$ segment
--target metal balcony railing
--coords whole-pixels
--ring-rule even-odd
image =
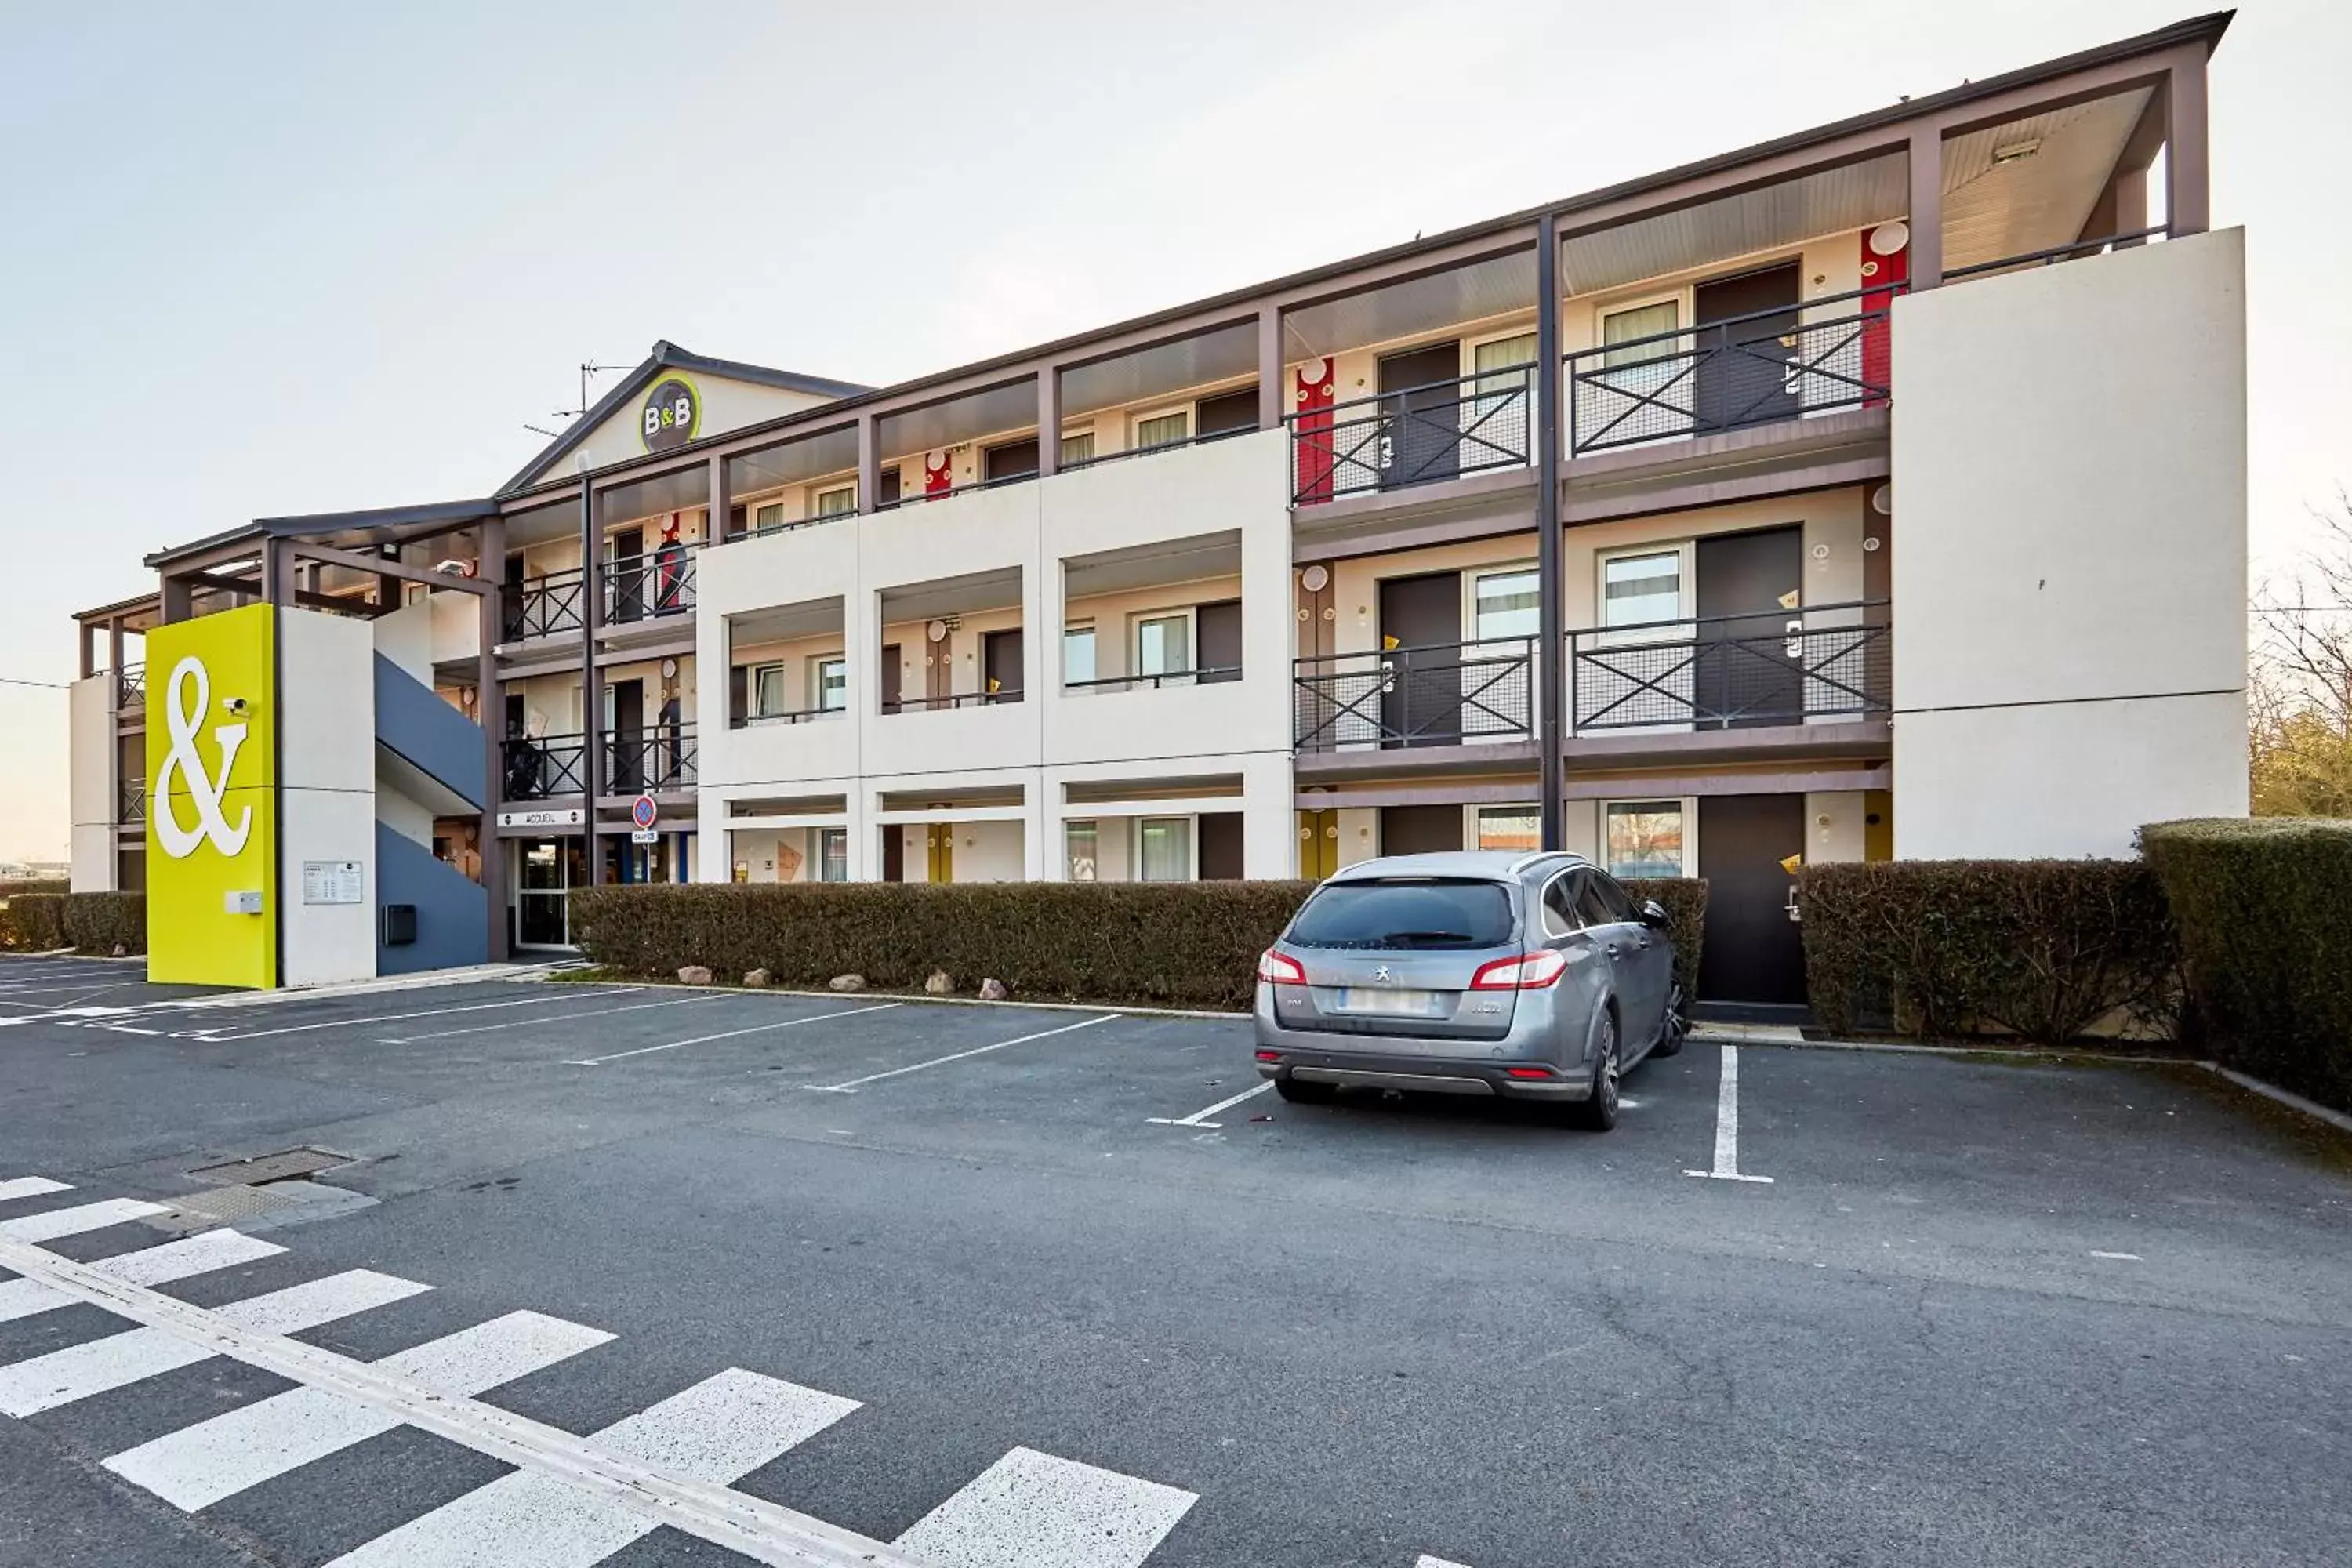
[[[1393,748],[1462,744],[1465,740],[1527,739],[1533,735],[1533,679],[1537,638],[1517,637],[1309,658],[1296,660],[1294,679],[1294,736],[1300,752],[1328,752],[1354,746]]]
[[[128,665],[118,672],[115,684],[115,709],[119,711],[143,711],[145,696],[145,675],[143,665]]]
[[[583,626],[585,577],[582,570],[576,568],[525,579],[506,592],[502,641],[514,642],[581,631]]]
[[[1255,425],[1187,436],[1182,439],[1127,447],[1057,463],[1057,472],[1066,473],[1078,471],[1127,459],[1196,447],[1257,433]]]
[[[612,560],[602,567],[604,595],[600,608],[604,626],[617,626],[692,611],[695,601],[695,564],[699,547],[667,543],[648,553]]]
[[[1291,433],[1295,506],[1315,504],[1350,495],[1405,488],[1491,469],[1526,466],[1531,456],[1536,365],[1522,363],[1286,416]]]
[[[683,790],[693,786],[697,779],[697,745],[694,723],[659,724],[635,734],[616,734],[606,738],[604,792],[610,795]]]
[[[536,737],[511,737],[501,743],[501,768],[504,799],[510,801],[536,801],[585,794],[584,736],[575,733]]]
[[[119,781],[117,823],[121,825],[143,824],[146,818],[147,787],[144,779],[125,778]]]
[[[1566,633],[1565,718],[1570,736],[1634,730],[1682,731],[1849,721],[1883,715],[1891,709],[1891,629],[1885,601],[1856,601],[1787,611]],[[1439,746],[1533,739],[1538,639],[1518,637],[1299,658],[1294,675],[1294,742],[1301,752]]]
[[[1577,454],[1763,425],[1824,410],[1884,404],[1891,387],[1888,310],[1902,284],[1893,284],[1615,343],[1567,355],[1569,449]]]
[[[881,703],[881,711],[886,714],[942,710],[954,709],[1017,704],[1024,700],[1022,689],[1002,689],[992,691],[907,697]]]
[[[848,717],[846,707],[833,707],[764,713],[736,714],[730,721],[730,727],[736,729],[778,725],[794,725],[824,720]]]
[[[1243,679],[1241,666],[1214,666],[1178,671],[1106,677],[1063,683],[1066,693],[1116,692],[1233,682]]]
[[[1804,607],[1770,615],[1752,615],[1570,633],[1567,713],[1573,733],[1647,728],[1724,729],[1860,719],[1886,713],[1891,708],[1891,627],[1885,600]]]

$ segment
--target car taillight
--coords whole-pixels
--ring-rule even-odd
[[[1307,984],[1303,968],[1297,961],[1275,950],[1268,950],[1261,955],[1255,974],[1259,980],[1273,984],[1304,985]]]
[[[1554,984],[1565,971],[1567,961],[1560,952],[1547,950],[1494,961],[1479,967],[1471,982],[1471,990],[1508,990],[1543,988]]]

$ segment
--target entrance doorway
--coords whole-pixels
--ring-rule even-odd
[[[1793,261],[1698,285],[1694,299],[1697,428],[1702,433],[1798,417],[1802,407],[1789,369],[1798,359],[1801,266]]]
[[[512,944],[517,947],[572,947],[568,919],[568,891],[586,883],[583,839],[577,837],[515,839],[509,859],[514,868]]]
[[[1449,342],[1381,357],[1378,365],[1379,387],[1383,398],[1386,449],[1382,455],[1381,488],[1393,488],[1454,478],[1459,467],[1462,357],[1459,341]]]
[[[926,824],[927,857],[927,880],[935,884],[945,884],[953,882],[953,856],[955,827],[952,823]]]
[[[1448,572],[1384,579],[1379,584],[1378,621],[1386,675],[1381,696],[1381,723],[1387,746],[1458,743],[1462,733],[1461,661],[1462,595],[1460,573]]]
[[[1695,650],[1695,702],[1699,728],[1735,728],[1800,722],[1803,720],[1802,615],[1799,607],[1803,578],[1802,529],[1798,525],[1704,538],[1696,542],[1696,567],[1699,647]]]
[[[1781,862],[1802,853],[1805,843],[1802,794],[1701,796],[1698,802],[1699,874],[1709,885],[1697,988],[1701,1001],[1783,1006],[1802,1005],[1805,993],[1801,931],[1793,913],[1794,878]]]

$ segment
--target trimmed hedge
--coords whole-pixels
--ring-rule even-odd
[[[0,909],[0,948],[39,952],[70,946],[82,952],[110,956],[117,945],[132,954],[145,952],[145,895],[136,892],[39,893],[13,895]]]
[[[58,892],[15,894],[0,910],[0,947],[25,952],[46,952],[67,946],[64,932],[64,910],[67,895]]]
[[[63,894],[70,890],[68,879],[0,879],[0,904],[17,897],[28,894]]]
[[[2284,819],[2180,820],[2142,828],[2141,852],[2163,887],[2180,932],[2190,1006],[2215,1058],[2232,1067],[2336,1108],[2352,1111],[2352,820]]]
[[[133,891],[71,893],[65,900],[63,935],[80,952],[110,956],[119,946],[126,955],[146,952],[146,894]]]
[[[1927,1038],[1960,1037],[1991,1025],[2042,1045],[2063,1045],[2119,1009],[2137,1029],[2171,1035],[2178,1025],[2179,985],[2179,940],[2156,874],[2138,861],[1906,861],[1811,865],[1800,870],[1808,993],[1813,1013],[1828,1033],[1845,1034],[1872,1020],[1891,1020],[1899,1032]]]
[[[572,894],[572,927],[585,953],[599,965],[635,974],[668,975],[688,965],[705,965],[724,980],[763,967],[778,985],[814,987],[843,973],[858,973],[876,987],[912,990],[940,968],[967,988],[992,975],[1019,995],[1184,1007],[1246,1009],[1251,1004],[1256,957],[1274,941],[1315,884],[1302,881],[1171,883],[1020,883],[945,885],[867,883],[640,885],[586,888]],[[1674,918],[1676,931],[1696,932],[1705,912],[1705,884],[1693,881],[1630,882],[1636,898],[1656,898]],[[1696,972],[1697,940],[1676,942],[1687,994]]]
[[[1697,978],[1703,945],[1704,925],[1707,903],[1707,882],[1697,879],[1624,879],[1622,883],[1636,900],[1654,900],[1667,911],[1675,947],[1675,976],[1681,988],[1685,1005],[1697,995]]]

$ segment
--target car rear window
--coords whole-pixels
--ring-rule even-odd
[[[1324,887],[1301,909],[1285,940],[1307,947],[1436,949],[1491,947],[1507,942],[1515,926],[1512,902],[1504,885],[1486,880],[1423,878],[1339,882]]]

